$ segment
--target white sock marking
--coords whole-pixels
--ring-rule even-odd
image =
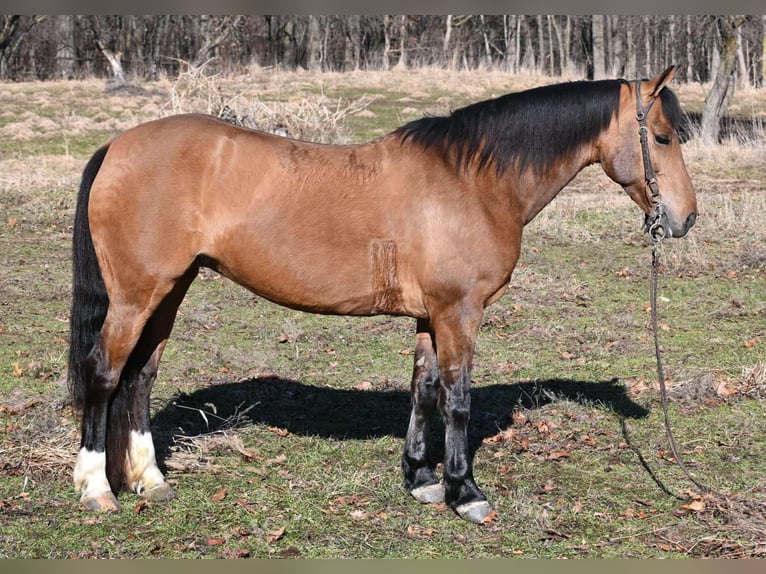
[[[111,488],[106,477],[106,457],[105,452],[88,451],[84,446],[78,453],[77,460],[74,471],[74,484],[76,489],[82,493],[81,499],[96,498],[105,493],[111,492]]]
[[[157,465],[152,436],[150,432],[142,433],[131,431],[130,448],[127,454],[127,482],[133,491],[139,493],[165,483],[165,479]]]

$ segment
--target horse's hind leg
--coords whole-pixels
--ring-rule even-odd
[[[107,463],[106,440],[110,401],[118,387],[122,371],[141,334],[145,321],[145,316],[133,314],[132,309],[112,306],[108,313],[96,344],[85,360],[86,380],[83,409],[81,444],[74,471],[74,485],[81,493],[81,502],[88,510],[109,511],[118,511],[120,507],[107,477],[106,467]]]
[[[150,428],[150,394],[157,375],[158,365],[174,322],[178,308],[197,272],[197,267],[190,269],[163,301],[147,323],[136,349],[129,362],[137,364],[141,370],[137,373],[133,372],[133,380],[127,381],[123,375],[123,383],[128,383],[127,407],[130,432],[125,464],[125,481],[131,490],[146,499],[157,502],[170,500],[175,497],[174,491],[167,483],[157,464],[154,445]]]
[[[138,347],[147,323],[169,293],[173,292],[179,280],[171,279],[150,287],[147,277],[146,289],[120,292],[115,286],[110,292],[110,305],[96,344],[85,360],[86,377],[83,410],[81,445],[74,471],[74,485],[81,493],[81,502],[88,510],[107,511],[118,511],[120,506],[114,494],[125,482],[130,419],[128,408],[130,389],[135,384],[141,385],[132,373],[143,373],[145,381],[152,381],[156,364],[150,360],[158,349],[158,344],[151,345],[152,336],[142,339],[145,343]],[[143,403],[143,395],[139,391],[134,398],[134,403]],[[106,284],[117,285],[114,280]],[[149,333],[154,332],[150,325]]]
[[[437,402],[439,390],[439,378],[438,367],[432,332],[428,321],[418,319],[417,324],[417,334],[412,382],[411,381],[412,410],[402,458],[402,464],[405,486],[415,499],[424,503],[442,502],[444,498],[444,489],[434,471],[434,467],[429,455],[430,419]]]

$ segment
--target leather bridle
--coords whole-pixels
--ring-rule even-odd
[[[652,164],[649,152],[647,118],[648,114],[656,99],[654,98],[644,107],[641,101],[641,81],[636,79],[636,118],[639,123],[639,132],[641,147],[645,181],[651,192],[650,201],[654,209],[645,217],[645,229],[653,241],[657,243],[664,237],[666,232],[661,223],[663,212],[661,196],[656,173]]]

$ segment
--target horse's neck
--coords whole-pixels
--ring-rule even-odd
[[[558,163],[549,169],[537,174],[533,169],[528,170],[518,178],[516,185],[511,187],[515,189],[519,204],[525,212],[524,219],[525,224],[531,221],[568,183],[572,181],[579,172],[587,166],[593,164],[596,160],[591,150],[585,148],[579,153]]]

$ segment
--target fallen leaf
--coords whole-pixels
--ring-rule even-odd
[[[275,458],[266,460],[264,465],[271,466],[280,464],[284,464],[286,461],[287,463],[287,458],[285,454],[282,453]]]
[[[617,272],[617,276],[623,278],[627,278],[631,277],[632,273],[628,267],[626,267],[622,269],[623,270]]]
[[[208,546],[217,546],[225,544],[226,540],[223,538],[211,537],[206,540]]]
[[[411,525],[407,527],[407,531],[408,535],[415,537],[420,537],[431,538],[435,531],[433,528],[426,528],[416,525]]]
[[[553,491],[557,489],[556,488],[552,480],[548,480],[544,485],[542,488],[542,492],[548,493]]]
[[[280,551],[279,556],[282,558],[296,558],[302,555],[301,554],[300,550],[294,546],[291,546],[286,549]]]
[[[736,389],[733,389],[727,386],[726,381],[721,381],[723,382],[718,383],[716,387],[716,391],[717,395],[723,398],[727,398],[737,393]]]
[[[136,504],[134,508],[134,513],[139,514],[143,511],[148,507],[148,504],[146,500],[142,499]]]
[[[224,486],[222,488],[212,495],[210,496],[210,500],[214,501],[215,502],[221,502],[227,495],[227,490]]]
[[[367,381],[362,381],[353,387],[354,389],[362,391],[368,391],[373,389],[373,386],[371,382]]]
[[[243,548],[239,548],[235,549],[225,549],[218,555],[222,558],[233,559],[241,559],[250,557],[250,550]]]
[[[755,346],[758,342],[758,338],[753,338],[749,340],[744,342],[743,344],[745,348],[751,348]]]
[[[550,460],[555,460],[563,458],[567,458],[571,455],[568,451],[564,450],[560,450],[558,451],[553,451],[548,455],[547,459]]]
[[[520,411],[514,411],[512,415],[513,424],[520,426],[524,424],[528,421],[528,416],[524,413]]]
[[[357,521],[364,520],[368,518],[368,514],[362,510],[361,509],[358,509],[354,510],[350,513],[353,520]]]
[[[289,435],[290,435],[290,431],[284,428],[273,426],[274,427],[269,427],[268,431],[269,430],[274,433],[281,437],[285,437]]]
[[[285,526],[269,533],[266,538],[268,543],[272,543],[277,541],[283,537],[285,533]]]
[[[681,505],[681,509],[687,509],[694,512],[701,512],[705,510],[706,506],[704,500],[699,499],[691,501],[687,504]]]
[[[546,536],[541,539],[544,540],[557,540],[570,539],[573,537],[569,534],[560,532],[552,529],[546,529],[545,532]]]
[[[12,373],[13,377],[19,377],[21,376],[23,372],[19,365],[19,361],[17,361],[13,363],[13,371]]]
[[[492,509],[487,516],[480,522],[483,524],[489,524],[497,520],[498,516],[496,512]]]

